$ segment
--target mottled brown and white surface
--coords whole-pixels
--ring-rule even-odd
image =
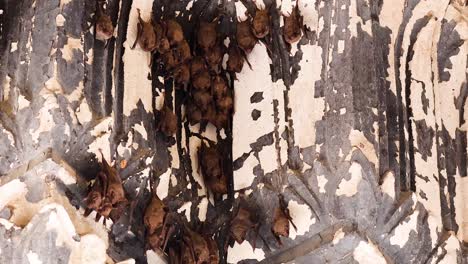
[[[157,171],[157,194],[171,209],[184,215],[193,225],[217,232],[219,244],[226,238],[227,213],[238,199],[240,189],[246,194],[248,204],[258,212],[262,224],[255,251],[247,242],[229,247],[226,261],[233,264],[239,261],[280,263],[464,263],[464,242],[468,240],[468,216],[465,199],[468,195],[467,158],[467,114],[468,8],[463,0],[307,0],[221,1],[231,18],[222,21],[224,31],[231,32],[233,21],[245,19],[242,12],[265,4],[278,6],[272,15],[273,29],[272,57],[263,44],[258,44],[248,58],[253,68],[245,67],[234,83],[235,107],[232,131],[218,131],[211,124],[203,131],[184,122],[175,137],[168,141],[156,129],[154,114],[162,105],[162,89],[166,89],[166,97],[173,100],[173,109],[180,118],[184,110],[180,97],[169,83],[163,84],[155,76],[155,70],[148,67],[149,55],[141,50],[129,48],[136,36],[137,8],[141,9],[143,18],[176,17],[190,33],[199,16],[212,16],[219,1],[195,0],[186,1],[108,0],[111,17],[116,26],[115,36],[106,47],[92,35],[95,0],[0,0],[0,175],[4,175],[25,164],[48,148],[52,148],[80,174],[92,178],[98,167],[96,156],[101,148],[107,160],[128,160],[128,165],[121,173],[130,199],[140,199],[134,217],[139,220],[149,195],[146,183],[151,163]],[[189,132],[199,132],[214,141],[224,138],[232,142],[233,192],[216,205],[207,199],[206,190],[198,170],[197,149],[202,141]],[[110,240],[111,255],[116,261],[134,257],[137,261],[146,261],[141,225],[135,225],[131,236],[127,231],[128,216],[113,225]],[[284,195],[297,228],[279,247],[272,236],[270,229],[278,191]],[[299,43],[293,45],[289,51],[280,35],[282,23],[279,11],[287,13],[297,3],[308,30]]]

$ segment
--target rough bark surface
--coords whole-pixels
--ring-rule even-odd
[[[261,220],[259,237],[250,234],[243,244],[235,244],[222,253],[222,262],[309,263],[365,263],[370,259],[379,263],[464,263],[464,241],[468,241],[468,214],[464,212],[467,193],[467,114],[468,8],[463,0],[297,0],[307,30],[299,42],[289,47],[283,40],[281,12],[286,13],[291,9],[291,1],[221,1],[220,7],[228,14],[221,21],[223,31],[232,34],[237,18],[243,19],[243,10],[253,11],[256,5],[277,5],[271,10],[272,38],[268,48],[258,43],[248,58],[252,68],[245,67],[233,83],[235,91],[235,111],[231,129],[218,130],[213,126],[191,126],[184,119],[183,98],[171,82],[150,77],[159,75],[157,67],[149,68],[150,55],[138,49],[130,49],[136,36],[137,8],[141,9],[143,19],[177,19],[184,27],[188,39],[201,19],[214,18],[218,11],[218,1],[198,0],[186,1],[108,0],[108,10],[116,28],[115,37],[106,45],[93,37],[93,17],[96,7],[95,0],[1,0],[0,6],[0,175],[5,175],[50,148],[85,178],[93,178],[98,168],[97,156],[101,148],[107,160],[127,160],[128,166],[120,171],[129,199],[138,201],[133,217],[132,236],[126,231],[130,217],[126,215],[112,226],[110,256],[118,261],[131,257],[145,262],[142,215],[149,198],[147,183],[150,167],[156,170],[157,194],[171,210],[185,216],[192,226],[214,234],[220,246],[226,241],[231,208],[243,197]],[[197,150],[203,140],[194,133],[214,141],[225,140],[232,163],[232,179],[229,194],[221,199],[209,200],[198,167]],[[282,238],[283,246],[278,245],[270,230],[279,192],[284,196],[297,230],[292,229],[289,238]],[[163,94],[181,121],[176,136],[168,138],[156,129],[155,113],[162,107]],[[250,245],[255,238],[257,247],[254,251]]]

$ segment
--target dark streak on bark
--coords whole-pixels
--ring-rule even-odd
[[[114,122],[112,134],[112,145],[116,147],[118,146],[120,139],[123,135],[124,131],[123,130],[123,115],[124,85],[124,67],[123,56],[125,52],[125,49],[123,45],[126,40],[126,35],[129,17],[131,7],[133,0],[122,0],[120,13],[118,21],[118,30],[116,42],[115,60],[114,79],[115,86],[114,95],[113,109],[114,115]],[[116,149],[111,149],[111,155],[115,154]]]
[[[410,67],[410,63],[413,59],[414,53],[414,46],[416,42],[418,36],[421,31],[428,23],[432,18],[432,16],[426,16],[420,19],[415,23],[413,28],[409,37],[410,41],[409,45],[407,49],[407,55],[405,61],[405,100],[406,108],[403,112],[405,117],[405,123],[408,134],[408,139],[406,140],[407,148],[407,153],[409,157],[407,167],[409,164],[409,190],[416,191],[415,173],[414,154],[414,147],[413,128],[412,119],[413,115],[411,103],[411,89],[412,73]]]
[[[389,53],[388,45],[392,42],[390,38],[391,32],[388,28],[384,28],[380,25],[379,16],[383,3],[382,1],[375,0],[371,0],[370,5],[372,24],[373,41],[374,59],[376,68],[373,83],[377,87],[378,95],[378,115],[379,131],[378,135],[379,147],[379,175],[383,175],[389,169],[396,173],[395,178],[399,178],[399,172],[398,163],[395,158],[397,152],[395,144],[397,131],[392,124],[396,123],[397,118],[396,113],[395,104],[391,102],[392,98],[392,93],[390,89],[390,82],[385,79],[389,76],[387,69],[390,67],[388,59]],[[395,186],[396,190],[400,190],[399,186]],[[395,184],[399,183],[397,180]]]
[[[404,102],[402,96],[402,87],[400,70],[401,62],[401,58],[403,54],[403,38],[414,9],[419,2],[418,0],[408,0],[406,3],[402,22],[399,29],[395,44],[395,52],[394,56],[395,60],[394,70],[395,72],[395,79],[397,95],[397,101],[396,99],[397,106],[396,108],[398,112],[399,150],[400,176],[399,180],[400,182],[400,190],[407,191],[411,189],[411,180],[408,148],[407,143],[408,143],[404,132],[407,127],[408,117],[407,108],[403,104]],[[416,35],[420,30],[415,31],[413,28],[413,31]],[[414,46],[415,39],[413,39],[412,41]],[[408,58],[407,57],[405,61],[406,63]],[[406,97],[404,100],[408,101]]]
[[[437,57],[439,78],[439,82],[448,81],[450,80],[450,73],[445,71],[445,69],[452,69],[452,64],[450,58],[460,52],[460,46],[463,45],[464,41],[465,40],[461,39],[459,33],[455,29],[457,24],[454,20],[449,22],[445,19],[443,19],[442,22],[440,37],[437,46]]]
[[[416,131],[416,136],[417,150],[421,155],[423,160],[427,162],[427,157],[432,157],[432,148],[434,141],[435,132],[433,128],[429,126],[427,126],[426,122],[423,118],[422,120],[419,120],[413,121],[415,125]]]

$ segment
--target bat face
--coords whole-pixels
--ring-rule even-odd
[[[239,46],[242,50],[248,54],[252,51],[257,42],[257,38],[253,35],[251,28],[250,20],[246,20],[237,24],[236,38]]]
[[[212,23],[202,22],[201,22],[198,30],[197,37],[197,42],[198,44],[204,52],[208,52],[209,51],[216,45],[217,39],[217,34],[216,30],[217,24],[213,22]]]
[[[242,54],[242,51],[235,45],[230,45],[229,48],[228,53],[227,70],[231,72],[240,73],[242,70],[244,62],[244,58]]]
[[[171,19],[166,22],[167,30],[166,36],[171,46],[175,45],[179,43],[183,40],[184,40],[184,35],[182,27],[177,21]]]
[[[103,14],[98,17],[98,18],[96,22],[96,39],[98,39],[102,41],[106,41],[112,37],[114,33],[114,29],[110,16]]]
[[[291,16],[283,16],[284,20],[284,26],[283,33],[285,41],[291,44],[296,42],[299,41],[302,35],[302,19],[299,13],[299,8],[295,7],[290,15]]]
[[[269,34],[270,28],[270,17],[266,9],[261,10],[257,10],[252,22],[252,31],[254,35],[258,38],[263,38]]]

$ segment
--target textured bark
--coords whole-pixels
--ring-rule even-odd
[[[138,199],[131,231],[137,236],[129,238],[127,233],[128,213],[112,227],[110,255],[118,261],[131,257],[145,262],[142,214],[149,198],[149,192],[146,188],[150,167],[155,169],[158,194],[172,211],[185,215],[191,226],[214,234],[219,245],[224,245],[228,235],[230,212],[243,192],[248,205],[256,212],[261,224],[258,239],[251,233],[246,240],[257,239],[255,252],[243,243],[222,251],[222,262],[244,260],[248,263],[258,261],[273,263],[337,263],[362,262],[363,256],[385,260],[389,263],[463,263],[463,242],[468,240],[468,216],[463,207],[467,193],[467,149],[466,118],[468,30],[466,4],[462,1],[436,0],[367,0],[297,1],[307,29],[301,40],[290,47],[282,37],[281,10],[287,12],[289,2],[276,0],[278,8],[271,8],[272,28],[268,48],[259,43],[248,57],[252,70],[247,65],[232,83],[235,93],[235,111],[231,128],[221,131],[212,126],[191,126],[184,120],[183,93],[175,89],[171,79],[160,82],[158,65],[148,68],[149,55],[138,49],[130,50],[136,35],[136,9],[141,8],[144,19],[176,19],[183,25],[187,38],[193,41],[200,19],[213,19],[218,13],[218,1],[199,0],[195,1],[108,0],[108,10],[117,31],[107,45],[93,37],[93,17],[96,7],[95,0],[0,0],[0,175],[9,173],[13,168],[23,165],[50,147],[84,177],[93,178],[98,168],[96,155],[101,147],[107,160],[128,160],[128,166],[120,171],[130,200]],[[224,142],[230,162],[228,169],[231,180],[227,197],[209,202],[198,168],[197,150],[203,138]],[[270,231],[279,192],[284,196],[298,229],[279,246]],[[244,6],[251,14],[262,1],[225,1],[220,4],[228,16],[221,19],[222,32],[233,36],[238,13]],[[158,130],[155,115],[162,105],[162,94],[181,121],[175,136],[167,138]],[[276,1],[264,0],[267,7]]]

